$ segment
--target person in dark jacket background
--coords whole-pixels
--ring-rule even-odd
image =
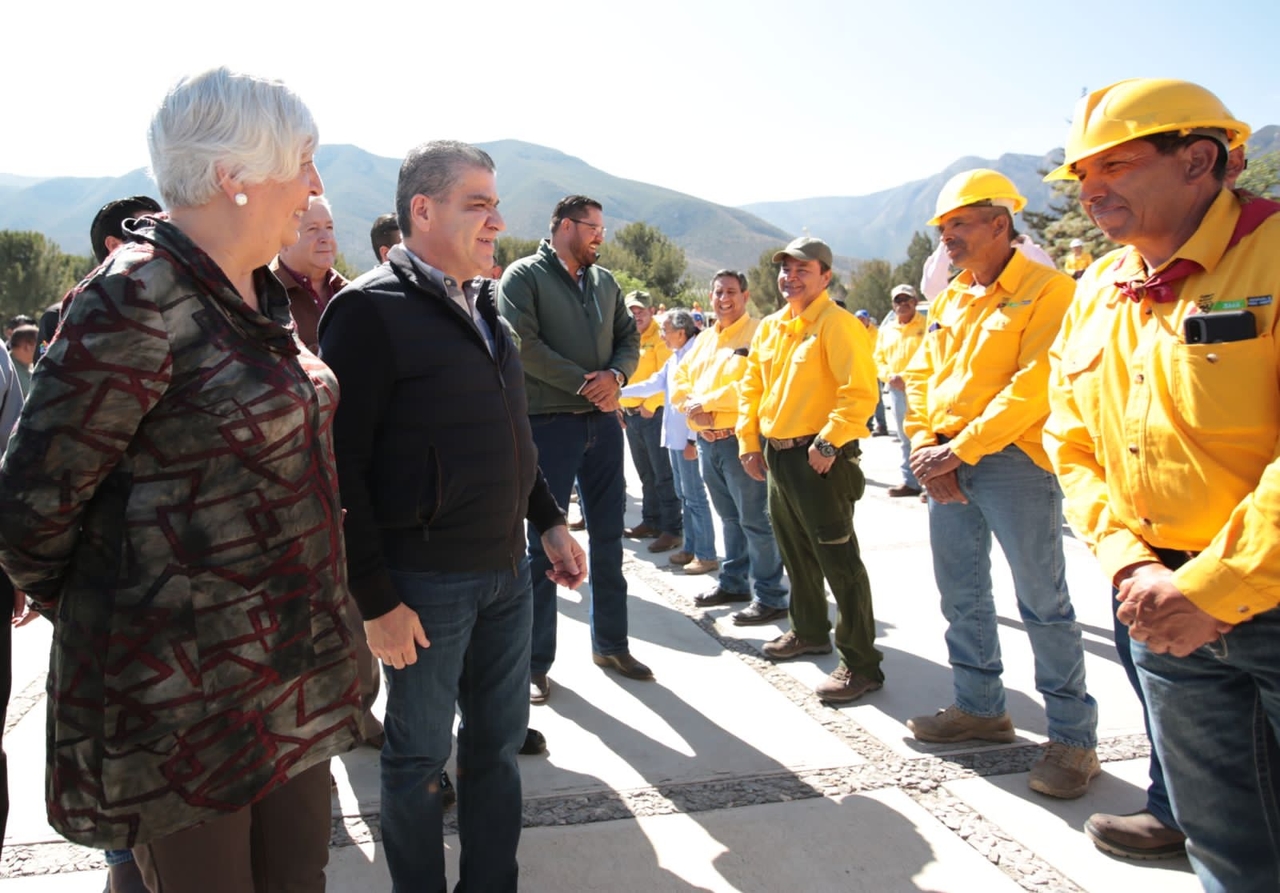
[[[320,352],[349,393],[362,395],[342,405],[334,425],[345,520],[350,588],[363,617],[370,649],[384,662],[387,690],[381,790],[381,829],[395,891],[445,890],[440,774],[450,753],[454,707],[461,713],[457,755],[461,890],[515,891],[518,878],[516,855],[522,823],[521,783],[515,756],[526,738],[532,599],[523,525],[531,523],[550,561],[548,580],[573,589],[585,578],[585,559],[541,473],[530,428],[520,353],[495,310],[492,280],[480,278],[492,268],[494,240],[505,225],[499,212],[493,161],[486,152],[462,143],[436,140],[411,150],[400,171],[395,204],[404,241],[388,250],[387,262],[355,280],[331,301],[320,323]]]

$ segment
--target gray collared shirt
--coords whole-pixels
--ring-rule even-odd
[[[450,299],[454,301],[468,316],[484,339],[492,357],[495,347],[492,331],[477,309],[476,299],[480,289],[481,276],[460,285],[454,278],[431,266],[402,244],[398,244],[390,249],[389,254],[398,250],[402,251],[421,274],[442,287]]]

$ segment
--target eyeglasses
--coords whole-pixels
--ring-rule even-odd
[[[603,238],[606,233],[606,227],[602,225],[596,224],[587,221],[571,218],[567,218],[576,224],[588,227],[593,231],[598,231],[600,236]]]
[[[894,305],[901,304],[912,303],[915,299],[910,297],[904,296],[900,296],[893,299],[892,302]]]

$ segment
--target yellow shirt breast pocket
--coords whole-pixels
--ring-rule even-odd
[[[1203,437],[1239,438],[1243,435],[1262,436],[1273,441],[1280,426],[1280,387],[1277,383],[1277,371],[1274,339],[1268,335],[1252,339],[1212,344],[1173,344],[1170,362],[1170,381],[1175,410],[1189,427]]]

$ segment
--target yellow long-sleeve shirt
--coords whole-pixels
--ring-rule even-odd
[[[637,367],[627,383],[638,383],[647,379],[658,372],[672,353],[662,339],[660,328],[655,320],[651,320],[650,325],[640,336],[640,352]],[[624,407],[636,407],[643,406],[654,412],[663,406],[665,397],[662,392],[647,398],[630,397],[620,399],[619,404]]]
[[[1085,274],[1051,353],[1051,417],[1044,430],[1045,444],[1064,490],[1067,519],[1094,551],[1110,578],[1135,563],[1156,560],[1152,547],[1200,553],[1174,574],[1175,584],[1197,607],[1231,624],[1280,605],[1280,356],[1277,350],[1277,303],[1280,299],[1280,214],[1273,215],[1228,251],[1227,246],[1241,212],[1240,200],[1224,189],[1210,208],[1197,231],[1174,256],[1197,261],[1204,270],[1176,283],[1178,299],[1164,304],[1125,298],[1114,283],[1147,278],[1140,256],[1130,247],[1109,254]],[[1182,320],[1196,312],[1236,309],[1254,313],[1258,338],[1214,344],[1185,344]]]
[[[892,376],[902,374],[924,338],[926,327],[925,317],[918,312],[904,325],[900,324],[895,315],[880,327],[874,354],[879,379],[886,384]]]
[[[690,417],[689,426],[692,430],[736,428],[739,398],[739,382],[745,370],[751,341],[761,322],[745,314],[723,330],[719,324],[699,335],[690,351],[677,368],[675,376],[676,386],[674,397],[677,405],[691,399],[713,415],[713,424],[701,425]]]
[[[746,368],[741,382],[737,431],[740,455],[760,451],[760,437],[789,438],[816,434],[836,446],[870,435],[866,424],[879,399],[873,355],[874,345],[866,328],[851,314],[833,303],[825,291],[793,320],[789,306],[763,319],[752,340]]]
[[[985,289],[975,284],[972,274],[964,270],[932,304],[926,336],[904,374],[908,404],[904,428],[914,448],[938,443],[938,435],[948,436],[953,453],[969,465],[1014,443],[1044,470],[1052,470],[1040,439],[1048,409],[1048,353],[1076,285],[1067,275],[1031,261],[1018,250],[993,284]]]

